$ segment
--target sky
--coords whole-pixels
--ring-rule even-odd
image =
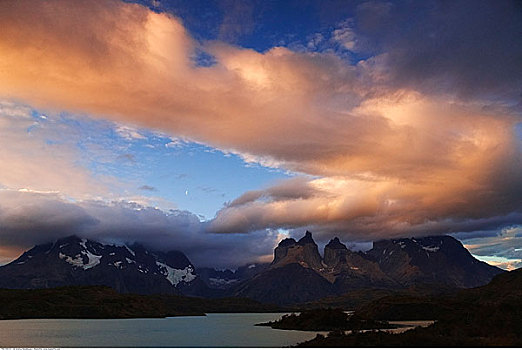
[[[270,261],[274,247],[283,237],[300,237],[308,229],[321,247],[335,236],[355,249],[369,249],[372,241],[391,238],[449,234],[459,239],[477,258],[507,269],[522,267],[522,7],[519,1],[238,1],[153,1],[8,0],[0,2],[0,262],[7,263],[32,246],[73,234],[110,243],[141,242],[154,249],[179,249],[198,267],[232,268],[256,261]]]

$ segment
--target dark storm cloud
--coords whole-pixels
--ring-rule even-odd
[[[259,259],[266,255],[270,255],[278,239],[277,233],[263,230],[246,235],[225,235],[206,233],[205,224],[195,215],[187,211],[173,210],[169,212],[128,202],[118,202],[108,203],[92,201],[69,203],[52,194],[37,194],[3,190],[0,194],[0,245],[14,254],[13,259],[23,251],[30,248],[34,245],[44,243],[74,234],[83,237],[110,243],[124,243],[139,242],[152,249],[161,250],[175,249],[183,251],[196,266],[229,267],[233,268]]]
[[[14,247],[28,247],[35,244],[39,244],[71,234],[71,228],[74,228],[74,232],[83,233],[87,228],[96,226],[100,222],[83,208],[73,203],[65,203],[54,194],[24,193],[2,190],[0,194],[0,245]]]
[[[396,84],[412,86],[418,89],[442,92],[455,92],[464,99],[478,96],[494,100],[501,98],[521,102],[522,90],[522,39],[522,1],[512,1],[463,0],[465,1],[420,1],[386,2],[371,1],[359,5],[356,14],[357,29],[363,46],[359,48],[373,52],[385,54],[384,58],[390,70],[391,77]]]
[[[273,201],[293,200],[298,199],[304,199],[326,194],[310,185],[307,179],[303,177],[296,177],[275,185],[264,190],[255,190],[246,192],[231,202],[227,204],[227,207],[235,207],[254,202],[257,200],[262,199]]]

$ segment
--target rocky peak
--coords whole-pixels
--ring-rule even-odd
[[[283,240],[277,245],[280,247],[286,247],[295,245],[297,242],[292,238],[287,238]]]
[[[325,247],[324,252],[324,260],[325,264],[331,267],[335,266],[341,262],[346,263],[346,256],[348,252],[347,248],[344,244],[340,242],[339,238],[335,237],[335,238],[331,240]]]
[[[340,241],[338,237],[334,237],[334,238],[330,240],[330,241],[325,247],[325,248],[332,249],[338,249],[347,250],[347,246],[340,242]]]
[[[322,268],[322,260],[318,250],[317,244],[314,241],[312,235],[309,231],[306,231],[304,238],[303,236],[298,242],[291,238],[283,240],[276,248],[274,254],[274,259],[272,263],[272,267],[280,267],[292,263],[297,263],[306,268],[318,269]]]
[[[289,238],[282,240],[275,249],[274,252],[274,259],[272,263],[272,265],[276,265],[277,264],[283,259],[287,256],[288,251],[290,247],[294,247],[297,243],[294,238]]]
[[[316,244],[314,240],[313,241],[312,233],[308,231],[306,231],[305,234],[305,236],[300,239],[297,243],[299,245],[303,245],[301,246],[308,244]]]

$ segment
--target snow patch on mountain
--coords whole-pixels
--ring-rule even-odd
[[[63,260],[72,265],[83,268],[85,270],[92,268],[100,264],[101,256],[95,255],[87,250],[75,255],[74,258],[66,255],[60,252],[58,257]],[[84,264],[84,256],[87,256],[88,262]]]
[[[126,245],[123,246],[128,250],[129,254],[130,253],[134,256],[136,256],[135,252]]]
[[[79,242],[80,246],[81,246],[86,250],[87,250],[87,246],[86,245],[87,239],[83,238],[82,240],[81,238],[80,244]]]
[[[81,254],[77,254],[75,257],[75,258],[68,256],[60,252],[59,254],[59,258],[66,261],[66,262],[70,264],[78,267],[82,267],[84,266],[83,259]]]
[[[100,264],[100,261],[102,256],[95,255],[89,251],[85,251],[87,252],[83,252],[87,255],[88,259],[88,263],[83,266],[83,269],[89,269]]]
[[[214,278],[209,278],[209,281],[211,285],[218,286],[225,286],[229,285],[234,284],[240,281],[239,279],[232,279]]]
[[[426,250],[424,251],[432,252],[436,252],[440,250],[440,247],[438,246],[422,246],[422,249]]]
[[[194,270],[192,266],[188,266],[183,269],[175,269],[161,262],[155,262],[158,266],[161,273],[166,276],[166,278],[172,285],[177,286],[179,282],[183,281],[188,283],[196,278],[196,274],[193,274]]]

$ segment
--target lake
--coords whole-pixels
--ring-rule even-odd
[[[0,347],[285,347],[314,338],[318,332],[312,332],[277,330],[266,327],[253,326],[255,324],[280,318],[284,313],[212,313],[205,316],[178,317],[159,319],[112,319],[108,320],[62,319],[0,320]]]

